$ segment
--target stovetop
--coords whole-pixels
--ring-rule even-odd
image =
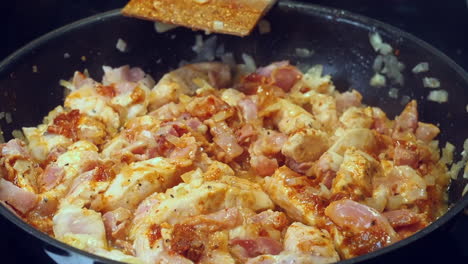
[[[468,0],[449,0],[445,1],[425,0],[312,0],[311,3],[334,7],[347,10],[386,22],[413,34],[439,49],[468,71]],[[79,19],[105,11],[121,7],[128,1],[122,0],[43,0],[39,1],[7,1],[2,4],[2,15],[0,19],[0,29],[2,33],[0,48],[0,60],[30,41],[56,28]],[[378,259],[376,263],[468,263],[468,215],[460,215],[443,228],[402,249]],[[0,252],[2,263],[55,263],[52,259],[48,257],[38,240],[27,234],[11,223],[0,217]]]

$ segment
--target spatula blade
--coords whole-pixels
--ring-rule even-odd
[[[125,15],[143,19],[188,27],[194,29],[198,29],[212,32],[228,34],[240,36],[245,36],[249,34],[263,15],[269,10],[276,0],[131,0],[121,12]]]

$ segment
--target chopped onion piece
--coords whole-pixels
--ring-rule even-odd
[[[119,50],[121,52],[126,52],[127,50],[127,43],[125,41],[120,38],[118,38],[116,45],[117,50]]]
[[[455,146],[449,142],[446,142],[446,144],[444,148],[442,150],[442,156],[440,160],[440,162],[444,164],[449,165],[453,163],[453,155],[455,150]]]
[[[221,49],[217,52],[217,36],[212,36],[203,41],[203,36],[199,34],[195,36],[195,43],[192,47],[192,50],[198,55],[194,59],[189,62],[191,63],[200,62],[213,61],[219,52],[223,51]],[[224,50],[224,46],[222,49]]]
[[[10,112],[6,112],[5,116],[5,120],[7,124],[9,124],[13,122],[12,115]]]
[[[323,65],[319,64],[317,65],[315,65],[309,69],[308,70],[306,74],[313,78],[321,78],[323,73]]]
[[[402,72],[405,68],[405,64],[399,61],[397,57],[392,53],[393,49],[390,44],[382,42],[382,39],[378,33],[373,33],[369,35],[370,43],[374,50],[380,53],[374,60],[372,67],[375,73],[384,74],[387,79],[393,84],[404,85],[404,77]]]
[[[177,25],[172,24],[168,24],[159,22],[155,22],[154,25],[155,30],[159,33],[163,33],[178,27]]]
[[[448,101],[448,92],[444,90],[435,90],[430,92],[427,98],[430,101],[432,101],[440,103],[444,103]]]
[[[392,53],[393,52],[393,48],[388,44],[386,43],[384,43],[380,45],[379,52],[383,55],[387,55]]]
[[[250,55],[243,53],[242,54],[242,58],[244,62],[247,72],[254,72],[256,69],[257,68],[254,60]]]
[[[429,64],[426,62],[422,62],[418,64],[412,69],[412,72],[416,74],[418,73],[427,72],[429,69]]]
[[[392,98],[397,99],[398,97],[398,89],[394,88],[390,88],[392,89],[389,89],[388,94],[389,97]]]
[[[72,91],[76,89],[75,88],[73,84],[71,82],[63,80],[60,80],[59,82],[60,86],[61,86],[68,89]]]
[[[465,158],[453,164],[452,165],[448,173],[450,175],[451,179],[456,180],[458,176],[459,173],[463,167],[463,166],[466,162],[466,160]]]
[[[468,138],[466,139],[465,140],[463,146],[463,148],[465,152],[468,151]]]
[[[468,163],[466,163],[465,166],[463,176],[464,179],[468,179]]]
[[[383,57],[382,55],[378,55],[375,59],[373,65],[373,70],[376,72],[380,72],[382,70],[384,61],[383,62]]]
[[[398,61],[397,57],[391,54],[383,57],[385,67],[382,69],[382,73],[383,73],[391,80],[395,83],[399,84],[400,85],[404,85],[404,78],[401,72],[404,68],[404,64]]]
[[[298,57],[301,57],[306,58],[311,56],[315,53],[313,52],[315,51],[304,48],[297,48],[296,47],[295,52]]]
[[[12,131],[12,136],[15,138],[19,139],[23,141],[27,140],[26,139],[22,131],[20,130],[15,129],[15,130]]]
[[[371,86],[377,87],[381,87],[386,85],[386,80],[385,76],[382,75],[378,73],[374,73],[376,74],[371,78],[370,83]]]
[[[370,44],[371,44],[375,52],[379,51],[380,48],[383,42],[381,36],[379,35],[380,34],[376,32],[369,35]]]
[[[383,55],[387,55],[393,52],[393,48],[388,44],[383,42],[383,41],[379,33],[375,32],[375,33],[370,34],[369,41],[370,39],[370,43],[375,51],[378,52],[379,52]]]
[[[440,86],[440,81],[438,79],[430,77],[424,77],[423,80],[423,86],[427,88],[439,88]]]

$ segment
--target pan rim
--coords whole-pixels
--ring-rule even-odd
[[[326,16],[330,19],[344,19],[340,22],[349,23],[354,22],[354,26],[363,27],[370,31],[388,32],[393,35],[397,35],[414,43],[430,53],[434,56],[439,57],[446,65],[452,69],[468,84],[468,74],[465,70],[449,57],[442,52],[426,42],[413,35],[386,23],[358,14],[340,9],[305,3],[300,3],[288,0],[283,0],[278,3],[278,8],[289,8],[293,10],[306,11],[310,11],[310,14],[316,16]],[[36,49],[40,47],[49,41],[58,37],[65,33],[72,31],[83,26],[87,26],[108,19],[119,17],[123,17],[120,12],[121,9],[115,9],[88,17],[66,25],[37,38],[23,46],[0,62],[0,73],[5,72],[9,66]],[[355,263],[371,259],[385,254],[398,249],[424,237],[452,219],[464,209],[468,204],[468,195],[466,195],[458,201],[442,216],[428,226],[417,233],[409,237],[391,245],[370,253],[347,260],[343,260],[338,263],[346,264]],[[28,224],[16,216],[8,209],[3,204],[0,208],[0,214],[14,224],[30,235],[32,235],[41,240],[58,248],[77,253],[103,263],[122,263],[117,261],[102,257],[71,246],[51,237]]]

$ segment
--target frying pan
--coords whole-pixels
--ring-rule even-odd
[[[380,22],[344,11],[308,4],[297,3],[290,1],[280,1],[267,17],[272,27],[272,33],[260,35],[256,32],[247,38],[220,35],[216,36],[217,46],[223,45],[225,50],[234,53],[239,62],[242,53],[251,55],[259,66],[278,60],[288,60],[301,67],[323,64],[325,73],[332,75],[337,89],[342,91],[353,88],[363,94],[365,104],[380,106],[391,118],[403,109],[401,96],[417,99],[419,104],[420,120],[438,124],[442,132],[439,137],[441,147],[448,140],[461,150],[468,131],[468,115],[465,108],[468,101],[468,93],[464,92],[468,85],[468,74],[449,58],[426,43],[405,32]],[[103,75],[101,65],[119,66],[126,64],[140,67],[157,79],[170,70],[178,67],[180,60],[193,61],[197,56],[191,49],[195,41],[195,36],[202,33],[180,28],[161,34],[156,33],[152,23],[144,21],[123,17],[115,10],[84,19],[56,30],[32,42],[5,59],[0,65],[0,112],[12,113],[13,122],[0,121],[5,140],[9,140],[14,129],[37,125],[48,112],[63,101],[63,88],[59,86],[58,80],[69,78],[75,70],[88,69],[92,77],[99,79]],[[376,88],[369,86],[369,79],[373,76],[372,64],[376,54],[368,42],[369,32],[379,32],[384,40],[400,51],[399,59],[407,66],[404,72],[405,86],[399,89],[399,99],[393,99],[388,96],[389,87]],[[461,196],[467,181],[460,176],[451,183],[449,190],[449,211],[425,229],[406,239],[375,252],[340,262],[345,263],[355,263],[363,261],[380,262],[385,255],[402,248],[436,230],[442,228],[468,204],[468,196]],[[18,218],[1,204],[0,214],[25,232],[42,241],[46,252],[55,259],[71,263],[116,263],[107,259],[76,249],[58,241],[35,229]],[[443,88],[449,92],[449,103],[439,104],[425,100],[429,90],[423,87],[420,75],[415,75],[409,70],[422,60],[430,63],[430,76],[439,78]],[[315,52],[311,57],[300,57],[296,55],[295,48],[306,48]],[[127,43],[127,52],[121,52],[114,48],[119,37]]]

